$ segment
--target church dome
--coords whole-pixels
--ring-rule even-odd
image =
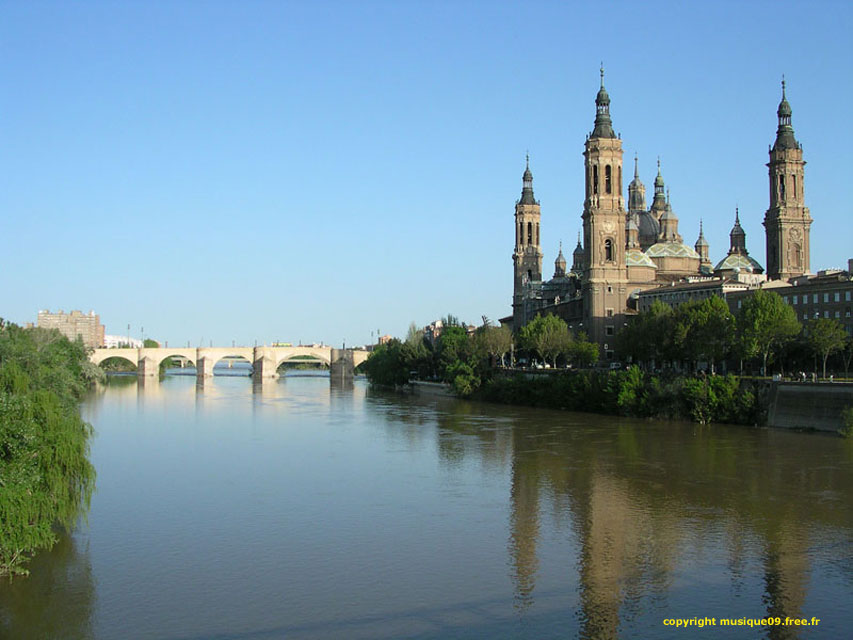
[[[763,267],[754,259],[747,254],[731,253],[718,263],[715,268],[715,272],[724,271],[744,271],[750,273],[763,273]]]
[[[654,214],[648,211],[643,211],[638,216],[638,220],[639,234],[642,242],[642,238],[648,238],[652,240],[652,244],[656,240],[660,230],[660,224]]]
[[[638,249],[629,249],[626,253],[626,265],[629,267],[649,267],[657,270],[657,267],[650,257]]]
[[[679,242],[660,242],[653,245],[646,251],[646,255],[650,258],[655,258],[672,257],[700,259],[699,254],[692,248]]]

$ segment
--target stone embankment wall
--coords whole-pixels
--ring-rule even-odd
[[[419,395],[426,395],[446,397],[456,397],[450,384],[422,381],[411,381],[410,383],[413,392]]]
[[[841,411],[845,408],[853,405],[853,383],[827,383],[777,382],[772,384],[769,401],[768,426],[787,428],[808,428],[817,430],[834,432],[842,427]]]

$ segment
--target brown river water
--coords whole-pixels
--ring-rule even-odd
[[[342,638],[496,639],[535,638],[845,638],[853,632],[853,442],[825,434],[659,422],[417,397],[371,390],[362,379],[347,387],[332,386],[327,376],[291,376],[257,385],[248,377],[222,375],[198,384],[193,376],[170,376],[158,383],[118,377],[84,403],[82,412],[96,429],[91,455],[99,476],[88,519],[51,551],[34,558],[31,577],[0,582],[0,638],[235,640]],[[810,622],[808,626],[784,625],[787,619]],[[672,626],[688,619],[688,629]]]

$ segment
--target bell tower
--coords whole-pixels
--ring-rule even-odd
[[[810,245],[809,238],[812,219],[804,201],[804,165],[802,147],[795,139],[791,121],[792,111],[785,94],[785,82],[783,77],[782,84],[782,99],[777,110],[778,124],[776,140],[769,153],[770,206],[765,215],[763,223],[765,227],[767,272],[769,278],[786,280],[809,272],[810,256]]]
[[[529,167],[529,155],[526,160],[526,168],[523,175],[523,186],[521,198],[515,204],[515,249],[513,254],[514,276],[513,311],[513,330],[519,329],[525,323],[524,302],[525,294],[533,282],[542,282],[542,261],[543,255],[540,244],[540,220],[541,214],[539,202],[535,200],[533,190],[533,177]]]
[[[614,132],[609,112],[610,98],[604,86],[604,71],[601,67],[601,86],[596,98],[596,116],[593,130],[586,140],[584,153],[586,189],[583,214],[584,242],[586,254],[583,284],[585,325],[591,340],[604,346],[604,357],[611,358],[616,332],[624,325],[627,294],[626,240],[626,217],[622,193],[622,165],[623,153],[621,140]]]

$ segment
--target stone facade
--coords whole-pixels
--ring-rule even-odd
[[[56,329],[63,335],[72,341],[80,337],[87,348],[98,348],[104,346],[104,326],[100,323],[99,316],[92,311],[85,315],[81,311],[75,310],[68,314],[61,310],[54,314],[47,310],[38,312],[37,326],[41,328]]]
[[[541,271],[542,255],[540,234],[541,208],[533,196],[532,177],[528,162],[524,172],[522,197],[515,206],[515,230],[513,315],[500,320],[517,331],[538,314],[552,313],[564,319],[573,331],[584,331],[601,346],[602,359],[613,358],[613,339],[631,315],[640,311],[639,299],[649,290],[665,286],[660,296],[671,296],[676,286],[705,297],[712,290],[722,293],[758,286],[768,277],[760,263],[750,256],[737,210],[729,251],[714,268],[700,222],[698,238],[693,247],[685,243],[658,162],[652,204],[646,209],[645,188],[639,177],[638,158],[634,158],[634,178],[627,188],[628,196],[626,212],[622,180],[623,152],[621,138],[614,133],[610,113],[610,97],[605,87],[602,69],[594,127],[586,139],[583,153],[585,190],[582,218],[583,240],[574,251],[572,270],[568,272],[560,249],[553,278],[543,282]],[[795,141],[791,124],[791,109],[786,99],[783,85],[783,96],[777,112],[779,123],[776,141],[770,152],[770,207],[765,216],[769,278],[788,280],[809,272],[809,230],[812,220],[804,204],[802,147]]]
[[[808,273],[810,261],[810,228],[812,221],[809,210],[804,203],[804,166],[802,146],[795,139],[791,122],[792,110],[785,96],[785,84],[783,79],[783,96],[777,112],[778,120],[777,138],[769,153],[770,206],[765,215],[764,224],[766,232],[767,262],[768,275],[772,279],[786,280]]]
[[[853,265],[849,265],[847,271],[837,269],[821,271],[816,275],[806,275],[792,279],[788,282],[776,281],[768,282],[764,288],[771,290],[782,296],[784,302],[792,306],[799,321],[804,324],[812,319],[819,318],[835,319],[842,324],[849,335],[853,337]],[[728,296],[727,301],[734,314],[741,307],[746,297],[754,294],[755,288]]]

